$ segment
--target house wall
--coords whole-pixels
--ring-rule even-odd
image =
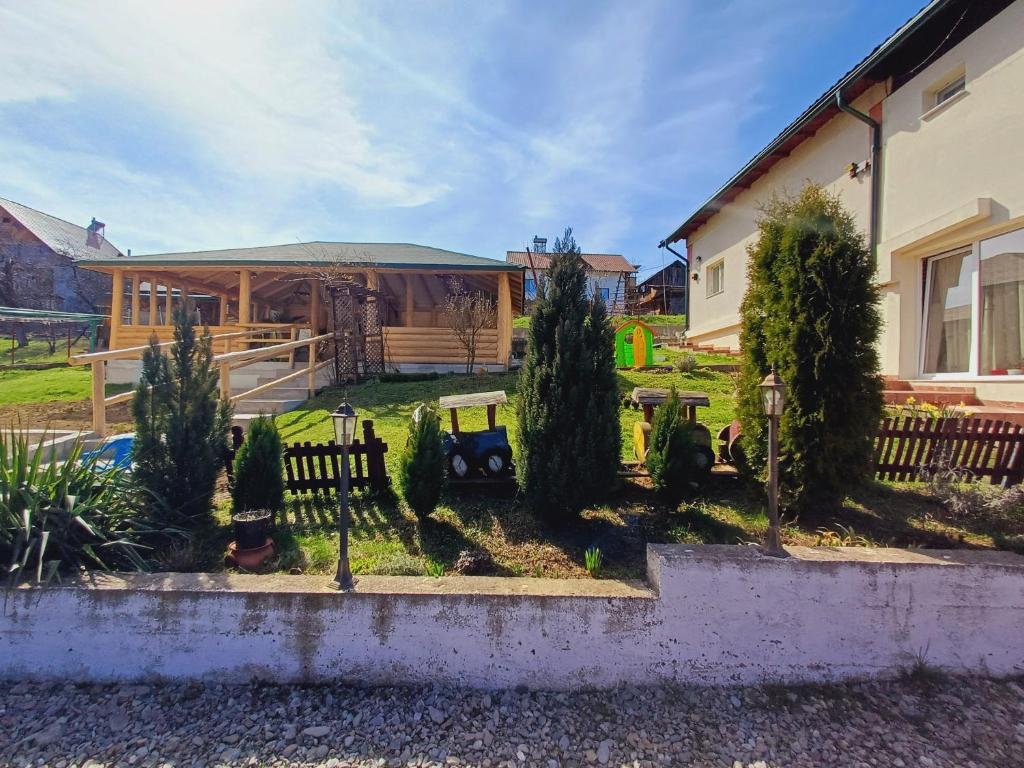
[[[870,207],[870,173],[865,173],[852,180],[846,168],[852,162],[863,163],[870,157],[870,137],[866,125],[846,114],[840,114],[824,125],[816,135],[806,140],[717,214],[688,239],[692,268],[699,276],[699,282],[690,282],[690,341],[738,349],[740,326],[739,307],[747,286],[747,249],[757,241],[757,222],[762,205],[775,194],[797,194],[809,180],[820,184],[838,195],[862,228],[866,230]],[[708,269],[724,261],[724,291],[707,297]],[[881,87],[874,87],[853,103],[861,111],[869,110],[883,95]]]
[[[1005,676],[1024,673],[1024,559],[1011,553],[846,548],[828,549],[793,548],[788,559],[764,557],[754,547],[657,545],[648,547],[648,583],[489,577],[361,577],[353,594],[331,591],[326,576],[208,574],[94,575],[78,585],[2,590],[0,678],[88,681],[216,679],[221,682],[345,682],[380,685],[443,684],[491,688],[523,685],[548,690],[662,684],[727,684],[832,680],[895,675],[922,660],[937,671]]]
[[[0,303],[18,307],[94,313],[110,290],[110,277],[78,268],[69,257],[55,252],[37,238],[17,220],[0,207]]]
[[[883,287],[885,327],[881,350],[884,371],[913,379],[919,372],[919,340],[922,329],[922,291],[923,259],[1003,232],[1024,227],[1024,40],[1024,1],[1015,3],[923,70],[886,100],[884,107],[883,209],[879,250],[879,280]],[[995,381],[969,380],[983,399],[1024,401],[1024,381],[1010,381],[1004,375]],[[966,93],[929,113],[926,95],[961,71],[966,75]]]

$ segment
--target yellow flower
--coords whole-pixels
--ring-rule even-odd
[[[905,403],[908,405],[913,405],[917,402],[915,398],[913,396],[909,396],[908,398],[907,396]]]

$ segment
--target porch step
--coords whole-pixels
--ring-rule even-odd
[[[885,376],[884,383],[884,401],[888,404],[905,404],[912,398],[913,402],[921,404],[926,403],[934,405],[978,405],[981,401],[977,398],[975,387],[968,385],[947,385],[928,380],[924,381],[904,380]]]

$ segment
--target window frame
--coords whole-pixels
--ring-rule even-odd
[[[939,88],[934,91],[934,102],[933,106],[938,107],[957,97],[961,93],[966,92],[966,78],[965,74],[961,74],[946,85]]]
[[[721,259],[711,264],[708,264],[705,268],[706,294],[706,298],[710,298],[724,293],[724,275],[725,259]],[[712,275],[716,272],[720,272],[720,277],[717,290],[712,290],[713,284],[713,280]]]

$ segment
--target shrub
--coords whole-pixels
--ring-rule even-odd
[[[45,581],[86,568],[129,570],[147,570],[150,547],[170,536],[183,536],[183,532],[154,524],[148,514],[148,501],[124,468],[97,469],[99,457],[94,453],[84,459],[82,442],[76,442],[65,460],[53,462],[41,442],[32,447],[26,435],[12,430],[0,433],[0,562],[7,568],[10,583],[26,580]]]
[[[284,479],[283,446],[273,418],[261,415],[250,423],[246,439],[238,450],[234,463],[234,482],[232,490],[233,512],[238,513],[246,510],[267,509],[275,513],[282,511],[284,504]]]
[[[767,425],[757,387],[773,363],[787,386],[787,407],[780,424],[781,488],[787,505],[796,513],[815,514],[836,509],[846,494],[872,476],[873,441],[881,419],[882,399],[876,344],[880,331],[879,294],[874,282],[874,262],[851,215],[844,210],[838,198],[817,186],[808,185],[797,199],[772,201],[764,209],[758,242],[749,248],[748,287],[742,303],[741,360],[737,408],[743,431],[742,444],[751,473],[763,472],[767,450]]]
[[[656,408],[652,422],[650,446],[645,460],[654,488],[669,500],[677,502],[684,496],[693,478],[695,453],[692,426],[686,418],[677,391],[673,385],[666,401]]]
[[[135,465],[135,477],[142,486],[164,501],[170,514],[193,524],[209,518],[215,483],[226,451],[232,409],[226,402],[218,402],[217,372],[211,369],[212,347],[208,330],[197,339],[188,307],[182,306],[175,313],[174,345],[169,356],[163,355],[154,338],[143,355],[141,379],[135,393],[132,406],[135,428],[132,459]]]
[[[616,481],[620,452],[619,398],[614,363],[614,334],[605,305],[598,294],[592,302],[586,295],[587,273],[570,228],[556,241],[545,288],[534,304],[529,327],[527,353],[519,379],[519,395],[517,411],[520,479],[528,507],[558,520],[576,517],[586,505],[604,499]]]
[[[691,353],[686,353],[675,360],[675,366],[678,371],[684,373],[691,373],[699,368],[699,362],[696,356]]]
[[[423,519],[429,516],[437,506],[446,481],[446,459],[441,437],[440,417],[438,412],[425,404],[421,404],[416,409],[410,422],[407,442],[399,461],[399,485],[406,502],[419,519]]]

